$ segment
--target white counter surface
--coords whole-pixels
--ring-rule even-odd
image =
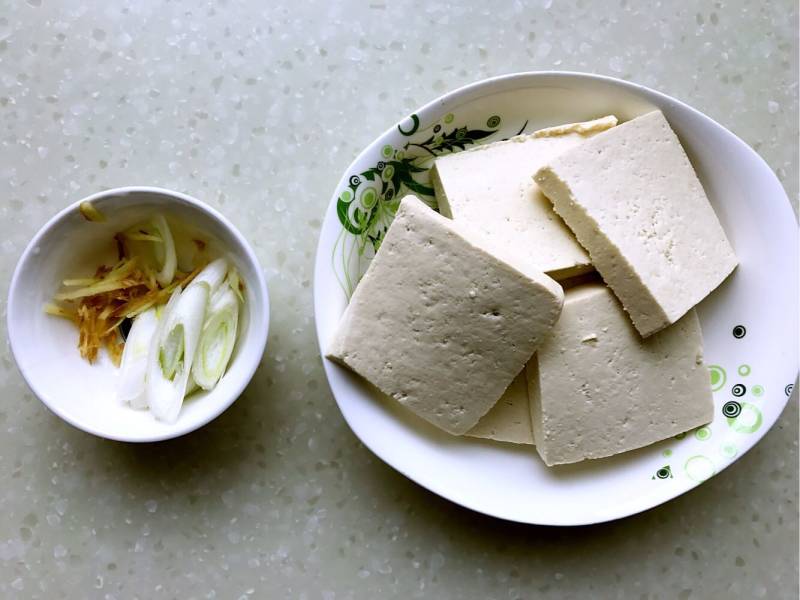
[[[644,514],[606,525],[566,529],[521,526],[474,514],[428,493],[377,460],[351,435],[334,402],[323,375],[314,332],[311,290],[313,257],[323,211],[341,174],[362,146],[418,106],[449,89],[487,76],[516,71],[554,69],[598,72],[650,85],[695,106],[734,131],[757,150],[777,173],[796,208],[798,189],[798,35],[797,2],[583,2],[282,2],[233,1],[205,2],[4,0],[0,4],[0,294],[5,329],[5,297],[12,268],[31,235],[58,209],[96,190],[128,184],[158,185],[187,192],[222,210],[253,243],[269,279],[273,314],[267,354],[249,389],[231,409],[205,429],[173,442],[142,446],[107,442],[75,430],[48,412],[30,393],[14,366],[6,343],[0,351],[0,592],[3,598],[300,598],[330,600],[353,598],[632,598],[637,599],[796,598],[798,577],[798,407],[796,391],[779,423],[752,452],[695,491]]]

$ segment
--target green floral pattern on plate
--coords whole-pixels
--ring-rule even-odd
[[[334,248],[333,264],[339,263],[340,283],[348,298],[352,295],[365,266],[380,246],[397,210],[401,198],[408,193],[415,194],[436,209],[434,190],[430,184],[429,171],[437,157],[491,141],[497,136],[503,119],[497,115],[492,115],[486,119],[484,127],[473,128],[454,125],[456,115],[450,113],[423,128],[416,113],[409,117],[410,124],[398,124],[397,129],[401,136],[397,145],[387,144],[381,150],[381,159],[373,166],[349,176],[345,189],[340,192],[336,205],[337,216],[343,228]],[[517,134],[521,134],[527,125],[527,120]]]

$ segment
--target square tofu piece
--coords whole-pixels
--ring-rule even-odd
[[[564,294],[558,284],[523,261],[521,265],[507,263],[485,250],[472,230],[463,232],[457,223],[435,212],[414,196],[404,197],[379,249],[346,308],[326,356],[347,367],[426,420],[454,435],[465,434],[497,402],[558,319]]]
[[[561,317],[528,366],[528,379],[534,437],[539,454],[548,466],[605,457],[648,445],[710,422],[713,417],[713,403],[708,370],[703,364],[701,331],[696,313],[692,310],[672,326],[645,339],[639,336],[614,295],[604,284],[591,284],[567,290]]]
[[[680,142],[660,111],[654,111],[611,129],[556,157],[536,173],[535,180],[589,254],[593,265],[617,296],[642,336],[647,336],[677,321],[719,285],[736,267],[737,259]]]
[[[524,369],[513,381],[503,395],[497,402],[480,420],[475,426],[466,433],[467,436],[520,444],[533,444],[533,437],[526,377]]]
[[[582,143],[591,136],[616,124],[616,117],[606,117],[594,121],[564,125],[539,131],[437,158],[431,173],[439,209],[446,216],[458,221],[468,222],[482,233],[490,244],[510,247],[523,258],[531,261],[535,267],[558,280],[589,270],[591,266],[589,257],[540,191],[532,178],[537,169],[559,154]]]

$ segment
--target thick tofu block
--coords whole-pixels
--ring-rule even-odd
[[[590,284],[567,291],[562,314],[552,333],[542,344],[527,367],[533,431],[538,452],[548,466],[604,457],[642,447],[710,422],[714,416],[709,374],[702,361],[702,336],[696,312],[692,310],[672,326],[645,339],[639,336],[611,291],[604,284]]]
[[[654,111],[600,134],[553,159],[536,173],[535,180],[589,254],[593,265],[618,297],[642,336],[647,336],[675,322],[716,288],[736,267],[737,259],[680,142],[660,111]]]
[[[431,174],[440,211],[452,219],[469,223],[480,231],[492,245],[512,248],[523,259],[530,260],[535,267],[558,280],[589,270],[591,266],[589,257],[540,191],[532,178],[537,169],[559,154],[582,143],[590,136],[615,125],[617,118],[607,117],[594,121],[559,126],[437,158]]]
[[[533,444],[533,438],[526,376],[523,370],[515,379],[497,402],[480,420],[475,426],[466,433],[467,436],[520,444]]]
[[[326,356],[350,368],[378,388],[426,420],[452,434],[466,434],[498,400],[558,319],[564,294],[556,282],[525,264],[508,264],[483,249],[472,231],[463,232],[457,223],[438,214],[412,195],[404,198],[381,245],[343,315]]]

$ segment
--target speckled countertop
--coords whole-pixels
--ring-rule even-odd
[[[311,292],[313,254],[324,208],[341,173],[362,146],[415,107],[458,85],[505,72],[554,68],[605,73],[656,87],[703,110],[754,146],[775,170],[796,207],[798,188],[798,38],[796,2],[571,2],[499,3],[323,2],[64,2],[0,2],[0,280],[4,324],[8,279],[24,245],[49,216],[68,203],[99,189],[130,184],[153,184],[185,191],[222,210],[254,244],[269,279],[274,311],[267,354],[248,391],[227,413],[201,431],[172,442],[142,446],[111,443],[77,431],[50,414],[27,390],[4,344],[0,357],[0,596],[7,598],[417,598],[797,598],[798,569],[798,431],[797,392],[775,428],[751,453],[695,491],[643,515],[600,526],[565,529],[520,526],[483,517],[431,495],[377,460],[355,439],[341,417],[325,382],[316,347]]]

